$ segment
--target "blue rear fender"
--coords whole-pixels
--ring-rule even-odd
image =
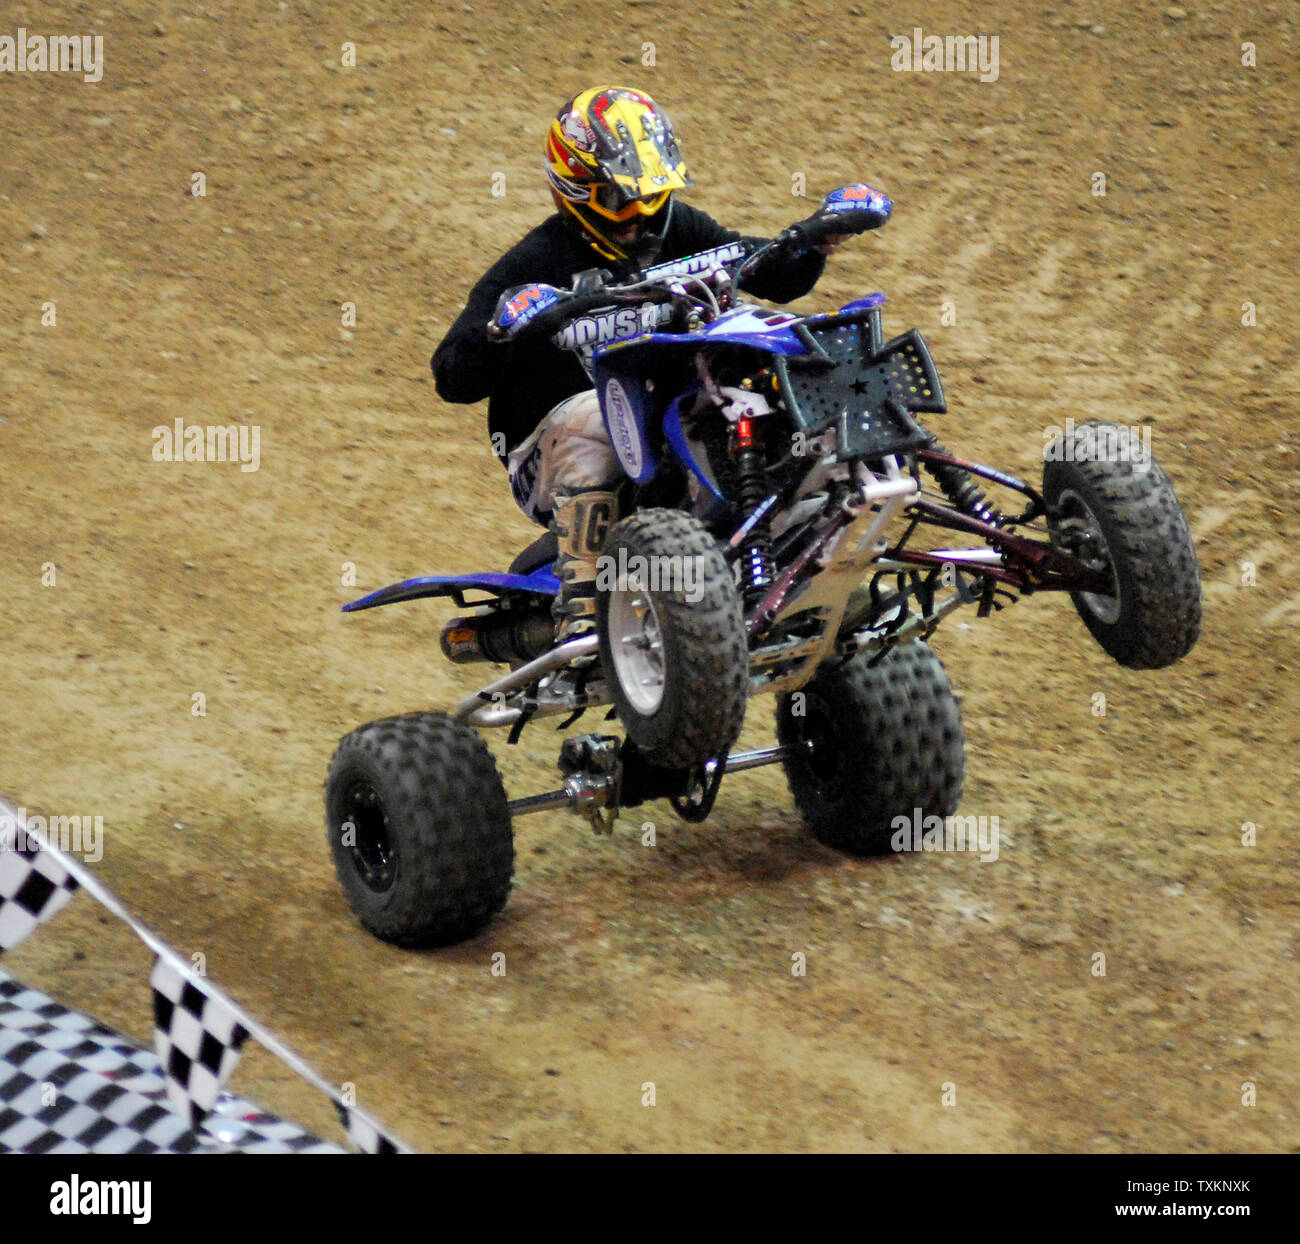
[[[458,576],[428,576],[412,578],[385,587],[341,607],[344,612],[352,612],[400,602],[433,597],[451,597],[461,609],[487,600],[468,600],[464,593],[474,591],[485,593],[488,598],[504,599],[517,594],[529,594],[549,598],[557,594],[560,583],[547,566],[527,575],[491,572]]]

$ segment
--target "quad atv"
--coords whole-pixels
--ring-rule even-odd
[[[853,853],[888,853],[896,817],[952,815],[962,792],[965,744],[957,701],[929,637],[952,612],[969,605],[982,618],[1027,594],[1064,590],[1101,648],[1125,667],[1156,670],[1184,657],[1200,632],[1200,579],[1188,528],[1168,478],[1111,424],[1086,423],[1047,446],[1041,486],[948,452],[918,418],[948,409],[927,344],[915,329],[885,341],[879,293],[826,313],[800,317],[744,301],[744,280],[775,255],[884,224],[892,208],[886,196],[860,183],[833,191],[814,214],[753,251],[743,242],[652,268],[619,285],[600,272],[584,273],[569,291],[533,284],[503,295],[492,327],[497,336],[545,333],[580,355],[591,374],[624,476],[624,514],[603,545],[595,633],[560,642],[552,621],[554,538],[543,534],[506,571],[407,579],[344,606],[349,613],[427,597],[449,597],[462,612],[444,625],[441,648],[451,661],[507,667],[447,713],[419,712],[368,723],[340,740],[326,783],[328,841],[345,894],[363,924],[379,938],[408,947],[453,943],[481,931],[506,902],[513,878],[513,818],[552,808],[572,808],[608,832],[620,810],[663,798],[688,822],[707,818],[726,775],[779,762],[810,831],[822,842]],[[604,708],[602,730],[562,741],[557,789],[510,800],[480,731],[504,727],[512,744],[530,723],[560,715],[570,721]],[[775,696],[776,745],[733,752],[752,697]]]

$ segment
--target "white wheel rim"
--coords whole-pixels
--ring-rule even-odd
[[[662,629],[653,599],[649,593],[616,590],[610,593],[607,626],[614,675],[627,700],[638,713],[648,716],[656,712],[663,702],[665,681],[663,657]]]

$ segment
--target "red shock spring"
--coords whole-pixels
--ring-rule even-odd
[[[735,424],[734,454],[738,468],[741,509],[747,519],[766,498],[767,483],[764,471],[764,456],[755,429],[755,422],[747,417],[740,417]],[[746,603],[752,604],[763,595],[771,583],[773,572],[769,523],[765,517],[751,531],[742,556],[742,582]]]

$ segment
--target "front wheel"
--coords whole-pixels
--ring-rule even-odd
[[[777,726],[779,742],[790,750],[783,762],[792,795],[816,838],[826,845],[862,854],[888,853],[902,817],[910,827],[920,817],[952,815],[958,806],[964,779],[964,738],[959,709],[939,656],[926,643],[914,640],[891,649],[874,665],[864,653],[841,664],[824,666],[804,688],[778,697]]]
[[[1199,569],[1188,526],[1170,481],[1148,453],[1136,454],[1128,428],[1090,420],[1048,446],[1042,486],[1052,541],[1101,576],[1107,585],[1100,592],[1071,592],[1074,606],[1098,644],[1119,664],[1136,670],[1167,667],[1188,654],[1199,634],[1202,613]]]
[[[733,577],[712,536],[694,517],[678,511],[646,508],[623,521],[610,532],[598,561],[597,614],[601,659],[620,721],[645,758],[662,767],[683,769],[726,755],[742,729],[748,693],[748,651],[740,600]]]
[[[410,948],[460,942],[480,931],[504,905],[510,890],[514,859],[511,819],[505,792],[490,751],[473,730],[439,713],[415,713],[368,723],[341,739],[330,765],[325,791],[328,843],[343,892],[363,925],[379,939]]]

